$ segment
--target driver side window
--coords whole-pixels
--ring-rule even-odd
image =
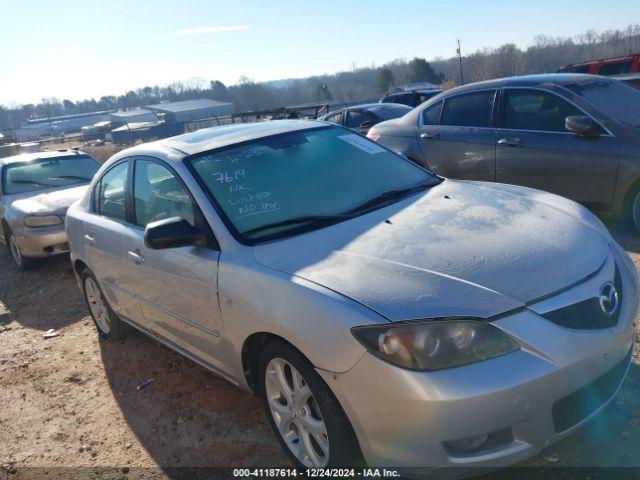
[[[134,174],[134,201],[135,223],[143,228],[149,223],[173,217],[181,217],[195,227],[196,226],[195,213],[196,209],[187,190],[180,180],[170,170],[158,163],[153,161],[137,159]]]
[[[565,125],[566,116],[582,115],[581,111],[566,101],[554,94],[537,90],[511,89],[506,91],[504,111],[504,128],[508,129],[559,132],[567,132]]]

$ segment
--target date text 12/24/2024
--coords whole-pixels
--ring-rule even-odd
[[[401,476],[396,470],[384,468],[363,468],[359,469],[351,468],[310,468],[302,470],[291,468],[257,468],[253,469],[233,469],[233,476],[237,478],[250,477],[261,478],[295,478],[299,477],[304,478],[394,478]]]

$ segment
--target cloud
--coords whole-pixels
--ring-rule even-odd
[[[242,24],[243,25],[217,26],[211,26],[191,28],[180,30],[173,33],[173,35],[178,36],[186,36],[203,34],[234,31],[247,30],[251,26]]]

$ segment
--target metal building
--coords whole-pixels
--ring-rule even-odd
[[[158,119],[156,114],[150,110],[143,108],[137,108],[129,110],[119,110],[110,114],[110,120],[113,126],[119,126],[131,123],[146,122],[150,122],[157,121]]]
[[[232,103],[206,99],[196,99],[183,101],[163,103],[147,106],[148,109],[158,113],[163,113],[166,123],[175,123],[184,122],[218,116],[230,115],[234,113],[234,106]]]

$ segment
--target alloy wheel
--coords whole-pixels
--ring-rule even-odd
[[[109,313],[101,292],[97,284],[93,278],[87,277],[85,283],[85,292],[90,311],[100,332],[105,335],[109,335],[111,328],[109,317]]]
[[[295,367],[282,358],[274,358],[268,363],[265,373],[265,387],[269,409],[277,428],[285,443],[298,460],[307,467],[313,468],[324,467],[329,463],[329,442],[326,426],[310,387]]]

